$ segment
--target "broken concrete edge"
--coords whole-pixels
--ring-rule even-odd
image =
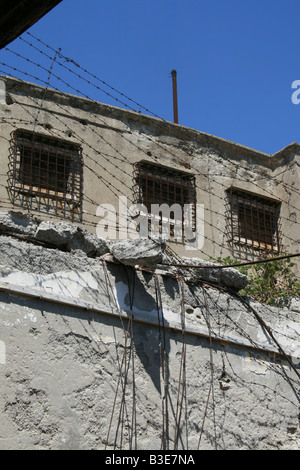
[[[164,253],[167,243],[161,240],[142,237],[139,237],[132,240],[124,240],[116,242],[110,247],[114,258],[123,264],[131,266],[153,266],[162,263]]]
[[[4,235],[21,237],[25,240],[39,242],[51,248],[55,248],[72,252],[81,252],[89,257],[98,257],[106,253],[110,252],[110,242],[100,238],[75,224],[68,222],[43,221],[33,217],[20,211],[6,211],[0,213],[0,233]]]
[[[159,239],[153,239],[140,237],[128,240],[122,240],[115,242],[100,238],[95,234],[70,222],[56,222],[48,220],[40,220],[20,211],[11,211],[0,212],[0,234],[4,235],[20,237],[25,240],[44,244],[47,248],[53,248],[84,255],[89,257],[96,258],[106,256],[124,265],[134,267],[145,267],[167,275],[179,275],[185,278],[192,278],[209,283],[226,287],[239,291],[245,288],[249,282],[247,276],[232,268],[214,268],[215,264],[198,258],[183,258],[183,262],[195,265],[195,269],[191,268],[182,268],[171,266],[167,266],[168,260],[165,254],[166,242]],[[205,269],[208,265],[212,269]]]
[[[232,320],[234,325],[239,325],[240,319],[248,324],[254,306],[258,316],[261,312],[267,322],[282,315],[285,322],[288,314],[278,312],[259,303],[255,304],[251,299],[245,299],[231,292],[227,289],[215,288],[202,282],[190,283],[188,279],[167,276],[163,279],[150,269],[140,267],[141,272],[145,270],[150,274],[139,273],[137,265],[133,270],[134,277],[125,275],[124,265],[115,261],[116,266],[110,268],[101,258],[114,259],[111,254],[95,259],[38,246],[22,241],[17,241],[10,237],[0,235],[2,258],[0,268],[0,289],[8,294],[17,295],[42,300],[47,298],[55,303],[68,305],[70,301],[74,305],[89,311],[96,311],[100,313],[109,313],[137,321],[160,325],[162,317],[165,323],[171,330],[193,332],[207,337],[207,332],[212,334],[217,333],[217,341],[242,342],[244,346],[244,339],[250,340],[254,332],[251,328],[251,335],[244,335],[243,328],[228,328],[226,317],[230,318],[232,314],[238,317],[238,323]],[[255,320],[255,336],[251,341],[255,346],[260,345],[269,348],[272,343],[271,337],[266,336],[259,322]],[[220,312],[225,321],[225,329],[221,331],[219,314],[217,319],[218,329],[208,327],[207,313],[211,308]],[[276,333],[284,332],[278,336],[285,340],[285,323],[283,328],[275,323]],[[131,296],[133,285],[135,293],[134,300]],[[6,299],[9,303],[14,302],[13,298]],[[292,326],[292,331],[297,331],[297,327]],[[290,342],[287,349],[290,351]]]
[[[290,310],[290,311],[300,313],[300,298],[295,296],[286,296],[288,297],[284,297],[278,298],[275,302],[275,307],[283,309]]]
[[[180,275],[185,278],[189,277],[197,280],[197,279],[212,285],[227,287],[237,292],[247,287],[250,278],[235,268],[225,267],[220,268],[217,264],[198,258],[182,258],[182,266],[173,266],[165,257],[164,263],[159,266],[161,272],[165,271],[166,272]],[[183,267],[185,263],[188,267]],[[190,267],[194,265],[196,267]]]

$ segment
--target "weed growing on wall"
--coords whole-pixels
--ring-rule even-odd
[[[249,279],[249,285],[239,293],[243,296],[248,296],[262,303],[270,305],[276,305],[279,300],[283,300],[295,296],[300,297],[300,282],[293,271],[293,267],[294,265],[291,259],[286,259],[282,260],[276,260],[255,264],[250,266],[244,266],[236,267],[240,272],[247,275]],[[227,265],[237,264],[237,261],[228,257],[226,258],[218,258],[217,260],[220,264]]]

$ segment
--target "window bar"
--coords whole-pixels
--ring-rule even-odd
[[[263,245],[268,252],[269,248],[269,245],[271,245],[271,250],[273,253],[273,245],[272,228],[271,230],[271,234],[269,233],[268,224],[270,221],[271,216],[271,212],[269,210],[269,206],[265,203],[263,203],[260,212],[261,223],[263,231]]]
[[[258,213],[259,220],[263,230],[263,238],[262,242],[259,246],[268,250],[268,245],[270,241],[269,238],[268,230],[267,211],[268,206],[266,204],[262,204],[262,205],[261,209],[260,207]],[[272,248],[272,243],[271,246]]]
[[[271,252],[272,250],[272,240],[269,240],[268,226],[267,221],[267,217],[268,205],[264,203],[262,212],[263,217],[262,218],[263,222],[264,234],[264,244],[266,249],[268,249],[268,245],[270,241],[271,243]]]
[[[151,209],[151,203],[152,205],[154,201],[155,189],[155,178],[152,178],[152,182],[151,197],[149,211],[152,212]]]
[[[257,233],[258,245],[259,249],[263,247],[265,245],[264,241],[266,237],[265,236],[265,230],[264,226],[262,228],[261,214],[260,203],[258,203],[256,204],[257,208],[256,210],[257,228]],[[263,221],[264,219],[263,225],[266,225],[265,224],[265,219],[264,208],[262,209],[263,215]]]
[[[68,179],[69,175],[67,175],[66,165],[67,159],[66,152],[64,153],[63,166],[63,181],[65,182],[63,186],[64,188],[64,198],[69,188],[69,183]]]
[[[166,191],[165,189],[166,194],[165,198],[166,198],[165,202],[169,205],[170,204],[171,196],[171,186],[170,177],[168,173],[166,173],[165,177]]]
[[[242,223],[240,217],[240,211],[241,209],[243,215],[244,210],[244,205],[243,200],[239,198],[239,196],[236,197],[237,207],[237,212],[238,218],[237,222],[238,234],[238,242],[241,243],[242,227]]]
[[[231,238],[232,244],[234,241],[234,232],[233,215],[233,189],[231,185],[230,192],[230,209],[231,227]]]
[[[75,204],[74,206],[75,200],[74,196],[75,186],[75,161],[72,154],[71,158],[72,170],[72,179],[71,196],[71,200],[72,216],[72,220],[74,220],[74,214]],[[66,192],[64,187],[64,197],[66,197]]]
[[[279,254],[280,250],[280,243],[279,232],[279,228],[277,227],[276,231],[277,247],[277,251]]]
[[[31,188],[30,183],[30,166],[32,149],[31,146],[27,147],[27,153],[26,150],[25,143],[23,139],[21,142],[22,156],[21,165],[22,169],[22,173],[21,186],[20,184],[22,191],[27,185],[29,189],[29,192]],[[19,194],[19,198],[25,206],[26,209],[26,193],[21,191],[21,194]]]
[[[55,153],[55,157],[54,162],[53,169],[55,172],[55,174],[53,176],[53,189],[55,193],[55,196],[59,195],[58,194],[58,186],[59,172],[58,174],[59,167],[58,152],[56,149]]]
[[[142,175],[145,177],[143,178],[145,182],[146,192],[145,206],[146,206],[149,211],[148,203],[149,193],[148,195],[149,191],[148,184],[148,179],[146,175]]]
[[[138,180],[138,190],[137,194],[138,200],[137,199],[138,204],[140,204],[142,203],[141,190],[142,192],[141,187],[141,170],[139,164],[136,168],[137,173],[138,172],[137,176]]]
[[[267,223],[266,225],[266,234],[267,244],[269,240],[270,242],[272,256],[274,253],[274,247],[273,228],[273,219],[272,212],[270,204],[267,205],[269,224],[269,228]],[[266,220],[266,212],[264,212],[264,216]],[[270,241],[269,239],[270,237]]]
[[[49,183],[50,174],[49,176],[50,157],[49,149],[48,145],[46,148],[45,146],[46,156],[46,170],[45,174],[46,180],[46,187],[48,198],[48,205],[49,203],[49,190],[50,192]]]
[[[41,150],[40,148],[40,153],[39,157],[38,161],[39,159],[38,166],[38,185],[40,188],[41,184],[41,161],[42,159],[41,154]]]
[[[243,213],[243,219],[241,223],[240,235],[240,239],[243,239],[244,244],[247,243],[247,230],[245,234],[245,220],[247,216],[247,211],[246,213],[247,208],[246,199],[242,198],[239,199],[242,201]],[[250,213],[249,218],[251,217],[251,207],[250,209]]]
[[[255,249],[254,238],[255,240],[254,224],[253,205],[253,201],[250,199],[246,198],[245,200],[245,204],[249,203],[250,207],[250,222],[249,233],[249,237],[251,241],[251,247]],[[247,212],[245,208],[245,219],[244,226],[245,234],[244,234],[246,241],[246,243],[248,243],[248,239],[247,220]]]
[[[164,203],[169,205],[169,207],[175,204],[180,204],[182,209],[184,208],[184,202],[188,203],[192,201],[191,193],[192,189],[191,184],[187,184],[185,176],[183,176],[178,172],[157,167],[146,163],[145,165],[141,164],[135,166],[140,169],[139,178],[135,180],[139,183],[139,190],[140,200],[142,199],[149,211],[149,215],[151,216],[151,206],[154,202],[160,205]],[[160,226],[162,229],[162,214],[160,211]],[[170,214],[173,220],[175,214]],[[181,217],[185,218],[183,211]],[[149,216],[149,222],[151,219]],[[174,222],[172,226],[173,229]]]
[[[61,213],[64,208],[64,215],[68,216],[72,209],[68,204],[70,198],[74,201],[78,191],[79,200],[82,201],[82,162],[80,149],[72,146],[68,149],[65,144],[61,147],[59,142],[52,144],[53,140],[48,139],[42,135],[40,140],[34,134],[21,130],[12,133],[12,137],[10,151],[10,160],[8,174],[8,186],[13,204],[27,205],[26,200],[32,205],[34,199],[34,205],[36,210],[54,211],[55,214]],[[71,170],[72,185],[69,198],[68,184],[66,180]],[[80,159],[80,167],[78,171],[75,159],[78,152]],[[58,202],[64,200],[64,206]],[[70,163],[70,169],[66,166]],[[70,158],[73,162],[69,162]]]
[[[184,225],[184,191],[183,184],[181,184],[180,192],[181,206],[181,226],[182,230],[181,232],[183,235]],[[187,202],[189,202],[188,199]]]
[[[229,199],[231,202],[230,212],[231,224],[231,236],[233,240],[249,246],[253,248],[274,253],[280,251],[280,232],[278,224],[278,204],[258,196],[257,197],[246,194],[244,196],[238,191],[231,187],[229,191]]]
[[[79,207],[79,215],[80,219],[82,215],[82,210],[83,192],[83,181],[82,174],[83,168],[82,153],[80,148],[79,153],[79,164],[78,168],[79,174]]]
[[[255,247],[255,240],[257,240],[258,249],[259,248],[260,248],[264,245],[260,243],[262,242],[261,241],[259,235],[260,215],[259,203],[254,201],[252,201],[253,210],[253,243]]]
[[[13,158],[13,172],[12,181],[17,181],[17,173],[16,158]],[[19,150],[17,146],[17,143],[15,138],[14,137],[13,144],[13,155],[17,155],[17,153]],[[16,194],[15,190],[15,186],[14,184],[13,193],[13,203],[15,202]]]

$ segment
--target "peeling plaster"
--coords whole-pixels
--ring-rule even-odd
[[[80,294],[83,289],[98,289],[98,284],[92,274],[88,272],[77,272],[71,271],[63,272],[59,272],[47,275],[43,275],[30,273],[26,273],[21,271],[14,271],[4,277],[0,277],[0,282],[2,281],[13,284],[18,286],[27,287],[40,290],[44,290],[51,293],[68,297],[72,297],[80,298]]]
[[[6,346],[5,342],[0,340],[0,365],[5,365],[6,363]]]

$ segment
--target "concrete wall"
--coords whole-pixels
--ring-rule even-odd
[[[254,303],[249,303],[269,327],[287,355],[282,352],[251,310],[234,295],[219,288],[213,288],[191,279],[181,280],[158,269],[148,272],[112,262],[107,256],[92,258],[79,251],[69,253],[56,249],[50,249],[13,238],[0,236],[0,449],[105,449],[123,448],[160,450],[162,438],[166,448],[197,450],[200,440],[200,449],[275,449],[299,449],[300,441],[299,416],[299,358],[300,354],[299,331],[300,309],[296,306],[295,311],[267,307]]]
[[[299,147],[295,143],[272,157],[183,127],[8,78],[0,80],[0,165],[0,254],[0,449],[95,449],[132,448],[160,450],[162,441],[165,448],[207,449],[299,449],[299,438],[299,302],[295,299],[290,310],[271,308],[248,301],[248,305],[238,298],[236,279],[232,285],[214,270],[208,278],[192,270],[167,269],[164,265],[128,267],[111,256],[112,240],[101,240],[94,234],[100,218],[95,215],[99,204],[109,203],[118,208],[120,195],[126,197],[129,205],[134,202],[134,163],[144,160],[187,172],[196,177],[197,203],[205,205],[205,243],[200,251],[187,251],[183,245],[171,243],[171,248],[181,256],[206,258],[222,256],[255,257],[254,253],[232,251],[227,241],[226,192],[230,185],[282,201],[281,216],[283,249],[287,252],[297,252],[299,244]],[[61,232],[54,231],[47,221],[63,221],[46,213],[15,207],[13,213],[3,213],[12,208],[7,191],[7,170],[12,131],[26,129],[79,144],[83,151],[83,221],[76,226],[64,226]]]
[[[83,215],[84,228],[94,232],[99,221],[96,212],[98,204],[109,203],[119,209],[119,195],[126,197],[129,207],[134,201],[134,185],[133,164],[143,160],[183,171],[196,177],[197,203],[204,204],[205,242],[201,249],[187,251],[184,245],[172,242],[171,247],[180,255],[201,257],[206,259],[219,257],[256,258],[259,253],[243,248],[233,248],[228,242],[228,236],[226,232],[229,222],[226,212],[227,202],[226,190],[232,186],[278,200],[282,202],[280,222],[283,253],[295,253],[299,248],[299,145],[292,145],[274,155],[270,156],[206,134],[146,116],[97,103],[9,78],[2,77],[0,99],[1,134],[0,159],[2,171],[0,177],[0,200],[4,209],[10,207],[7,195],[7,167],[11,132],[17,129],[29,129],[35,132],[77,143],[82,147],[84,160]],[[52,217],[50,212],[45,217]]]

